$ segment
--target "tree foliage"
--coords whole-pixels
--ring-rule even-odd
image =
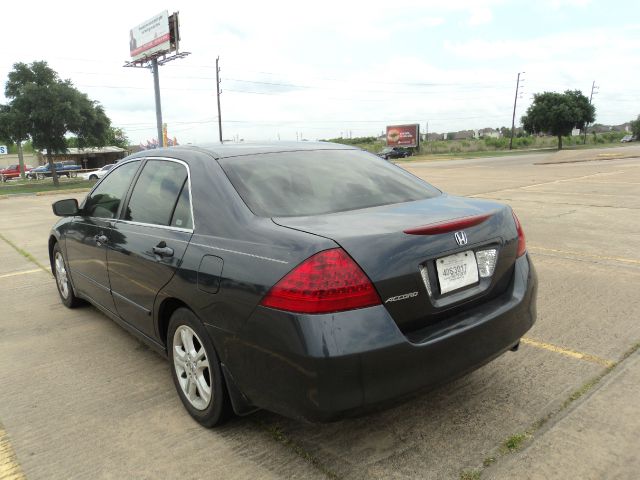
[[[633,136],[635,136],[637,140],[640,140],[640,116],[639,114],[637,118],[635,121],[631,121],[631,127]]]
[[[110,121],[99,103],[89,99],[87,95],[77,90],[70,81],[60,79],[57,73],[43,61],[30,63],[15,63],[5,86],[5,96],[10,103],[0,106],[0,134],[8,132],[7,140],[18,141],[30,140],[36,149],[46,149],[53,174],[54,184],[59,184],[53,164],[52,154],[67,151],[67,132],[76,135],[78,147],[101,146],[105,145],[110,125]]]
[[[587,97],[577,90],[567,90],[563,94],[554,92],[546,92],[539,94],[535,94],[533,102],[521,120],[525,130],[530,133],[547,133],[558,137],[558,149],[562,149],[562,136],[570,135],[574,128],[584,129],[587,124],[595,121],[595,107],[591,105]]]

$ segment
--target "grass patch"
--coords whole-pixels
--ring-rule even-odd
[[[485,468],[491,465],[496,462],[496,457],[494,456],[489,456],[483,460],[483,467],[485,467]]]
[[[92,180],[73,179],[61,181],[58,187],[54,186],[52,181],[48,179],[45,180],[37,181],[17,181],[13,180],[4,183],[0,183],[0,195],[19,194],[33,194],[41,192],[58,191],[63,191],[71,189],[90,189],[96,182]]]
[[[640,349],[640,342],[637,342],[624,352],[620,360],[605,368],[600,374],[586,382],[576,390],[557,408],[535,422],[525,431],[509,436],[497,449],[493,449],[495,453],[483,459],[482,468],[473,470],[462,470],[460,477],[462,479],[478,479],[481,477],[483,470],[497,462],[500,457],[520,451],[528,440],[532,439],[536,433],[550,420],[565,410],[572,404],[590,391],[597,385],[612,371],[623,361]],[[477,471],[477,476],[464,476],[467,475],[475,475]]]
[[[481,477],[482,472],[478,469],[470,469],[472,470],[467,470],[463,471],[460,475],[460,480],[479,480]]]
[[[502,444],[503,451],[515,452],[521,449],[523,444],[532,435],[526,432],[521,432],[523,433],[518,433],[511,436]]]
[[[272,437],[277,442],[286,447],[324,474],[328,478],[332,480],[337,480],[340,478],[338,474],[326,467],[315,457],[308,452],[301,446],[286,436],[286,435],[278,425],[268,425],[258,419],[253,421]]]
[[[50,273],[48,269],[44,266],[34,257],[30,253],[14,244],[14,243],[5,237],[4,235],[0,234],[0,239],[4,241],[20,254],[22,256],[39,267],[40,268],[48,273]]]

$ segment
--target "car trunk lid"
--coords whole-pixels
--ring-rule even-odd
[[[508,284],[516,257],[517,232],[510,208],[501,204],[484,200],[442,195],[435,198],[344,212],[303,217],[278,217],[272,219],[278,225],[329,238],[335,241],[358,263],[374,284],[385,306],[401,330],[408,331],[427,326],[447,317],[463,305],[485,301],[503,292]],[[494,273],[488,278],[479,278],[471,285],[447,291],[439,276],[436,261],[457,253],[475,257],[475,252],[495,248],[497,257]],[[461,231],[466,235],[466,244],[460,245],[455,234]]]

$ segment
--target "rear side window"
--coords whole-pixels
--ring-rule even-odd
[[[181,193],[187,182],[187,170],[185,166],[176,162],[161,160],[150,160],[145,165],[135,185],[124,216],[125,220],[148,224],[166,226],[170,225],[177,205],[181,197]],[[190,220],[190,208],[189,211],[189,218],[180,219],[185,223]]]
[[[188,181],[185,180],[172,217],[171,226],[179,228],[192,229],[193,225],[191,211],[190,195]]]
[[[140,160],[127,163],[109,173],[100,183],[86,200],[83,208],[83,212],[86,216],[102,218],[115,218],[120,204],[140,164]]]
[[[420,179],[376,156],[356,150],[321,150],[273,153],[223,159],[218,161],[231,182],[249,208],[257,215],[265,217],[317,215],[430,198],[440,195],[440,191]]]

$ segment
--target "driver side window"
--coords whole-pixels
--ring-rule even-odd
[[[140,164],[140,160],[136,160],[115,168],[108,174],[86,200],[82,210],[84,216],[110,219],[116,217],[120,203],[123,199],[132,180]]]

